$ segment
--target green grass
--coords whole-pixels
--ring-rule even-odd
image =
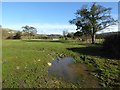
[[[3,45],[2,50],[3,48],[2,57],[2,76],[3,82],[2,80],[3,86],[3,88],[7,88],[18,87],[22,88],[24,87],[29,88],[33,87],[46,88],[73,88],[84,87],[85,85],[68,82],[50,75],[48,75],[48,69],[49,67],[47,63],[50,62],[55,59],[55,57],[63,53],[65,58],[67,56],[75,58],[77,63],[84,63],[90,67],[93,68],[95,68],[95,71],[90,73],[92,74],[99,79],[100,84],[105,87],[113,87],[120,86],[120,81],[118,78],[120,73],[119,62],[120,60],[110,59],[107,58],[109,57],[103,57],[102,53],[100,50],[101,46],[82,43],[79,42],[74,40],[72,41],[56,41],[32,40],[3,40]]]

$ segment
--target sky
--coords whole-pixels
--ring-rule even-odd
[[[2,27],[7,28],[18,30],[22,31],[22,26],[28,25],[36,27],[39,34],[62,34],[63,30],[67,30],[69,32],[75,32],[76,30],[76,26],[74,25],[69,24],[69,20],[71,20],[75,18],[75,14],[76,10],[80,9],[82,6],[83,5],[87,5],[89,6],[93,3],[89,2],[2,2],[2,16],[1,15],[0,17],[2,17],[2,23]],[[97,2],[97,4],[99,4],[105,7],[111,7],[112,9],[111,14],[113,18],[118,19],[118,3],[116,2]]]

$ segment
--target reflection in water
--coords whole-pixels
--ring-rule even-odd
[[[58,76],[60,76],[64,78],[65,79],[72,80],[72,77],[75,77],[70,75],[75,75],[70,73],[72,73],[69,67],[69,63],[70,65],[72,63],[74,59],[72,58],[67,57],[63,59],[59,58],[61,57],[56,57],[58,58],[52,62],[52,65],[49,69],[49,73],[54,74]]]
[[[52,65],[49,69],[49,71],[48,69],[49,74],[55,75],[62,78],[67,81],[71,81],[72,82],[81,84],[85,87],[100,87],[98,83],[96,78],[90,74],[90,70],[85,66],[85,64],[78,63],[74,63],[74,59],[70,57],[67,57],[63,58],[57,57],[56,59],[52,61]]]

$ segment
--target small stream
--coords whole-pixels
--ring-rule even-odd
[[[69,81],[74,83],[78,83],[85,87],[100,87],[98,83],[97,77],[96,79],[92,74],[91,76],[90,71],[91,73],[90,69],[88,69],[86,65],[81,63],[74,63],[74,58],[69,57],[61,58],[58,56],[54,61],[53,59],[52,64],[48,70],[48,73],[51,75],[55,75],[57,77],[63,78],[64,80]]]

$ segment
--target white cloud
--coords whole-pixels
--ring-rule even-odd
[[[118,30],[118,23],[117,25],[113,25],[106,28],[97,32],[97,34],[104,33],[113,32],[117,32]]]
[[[32,23],[27,23],[29,24],[25,23],[27,24],[22,24],[16,25],[18,24],[14,25],[5,25],[7,26],[3,25],[3,27],[12,29],[16,30],[20,30],[21,32],[22,28],[20,27],[27,25],[32,26],[36,28],[37,28],[38,33],[41,34],[62,34],[63,30],[67,30],[69,32],[75,32],[76,30],[76,26],[75,25],[65,24],[46,24]]]
[[[14,25],[6,25],[8,26],[3,25],[3,27],[12,29],[17,30],[23,31],[22,30],[22,28],[20,27],[27,25],[33,26],[33,27],[37,28],[38,34],[62,34],[63,32],[63,30],[67,30],[69,32],[76,32],[76,26],[75,25],[67,24],[47,24],[33,23],[25,23],[27,24],[22,24],[16,25],[18,24]],[[107,28],[103,30],[97,32],[97,34],[101,33],[114,32],[118,31],[118,25],[114,25],[110,26]]]

